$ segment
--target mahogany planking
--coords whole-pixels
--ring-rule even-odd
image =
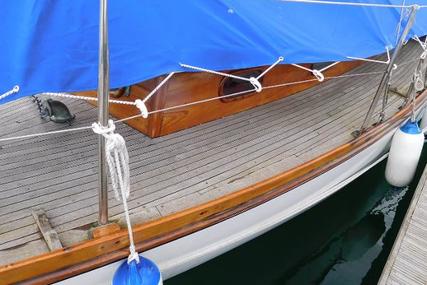
[[[301,69],[290,65],[278,65],[266,74],[263,78],[262,85],[266,87],[273,85],[299,81],[312,80],[308,82],[269,89],[264,89],[259,93],[253,92],[239,99],[226,102],[222,100],[217,100],[153,114],[146,119],[140,117],[124,122],[133,128],[153,138],[162,136],[243,111],[280,99],[311,87],[319,83],[310,72]],[[208,73],[185,73],[176,73],[153,97],[148,100],[147,108],[151,111],[180,105],[210,98],[215,98],[221,95],[221,88],[224,77]],[[119,97],[120,100],[133,101],[137,99],[142,99],[166,77],[162,76],[132,86],[130,97]],[[138,109],[133,106],[118,104],[110,104],[110,113],[115,117],[120,119],[139,114]],[[361,61],[352,61],[339,63],[324,72],[325,76],[335,76],[340,75],[360,65]],[[246,70],[263,70],[268,67],[260,67],[236,71],[225,71],[229,73],[237,74]],[[78,93],[87,96],[95,96],[95,92],[83,92]],[[309,68],[312,64],[302,64]]]

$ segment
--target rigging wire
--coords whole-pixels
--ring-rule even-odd
[[[413,7],[417,9],[422,8],[427,8],[427,5],[423,5],[415,4],[407,5],[387,4],[375,3],[359,2],[345,2],[337,1],[315,0],[280,0],[278,1],[285,2],[303,3],[316,4],[332,5],[353,6],[368,7],[389,8],[411,8]]]

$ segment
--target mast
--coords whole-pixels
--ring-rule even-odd
[[[408,17],[408,20],[404,30],[401,35],[399,39],[396,47],[393,53],[390,61],[385,72],[384,73],[380,83],[370,107],[362,125],[359,131],[356,131],[356,135],[359,135],[365,131],[368,126],[370,122],[382,92],[385,86],[389,83],[391,71],[392,71],[394,64],[400,51],[411,28],[414,22],[416,13],[419,7],[415,5],[411,7],[411,11]]]
[[[107,0],[100,0],[100,19],[99,42],[99,55],[98,78],[98,117],[99,123],[103,126],[107,126],[108,122],[109,98],[109,59],[108,36],[108,25],[107,4]],[[105,151],[105,147],[106,139],[101,135],[99,135],[98,162],[98,185],[99,207],[99,213],[98,222],[100,225],[104,225],[108,223],[108,203],[107,180],[107,173]]]

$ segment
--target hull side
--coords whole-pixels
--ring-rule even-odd
[[[144,255],[156,262],[160,268],[165,279],[170,278],[205,262],[230,250],[278,226],[313,206],[334,193],[361,175],[386,157],[394,129],[373,144],[344,162],[315,178],[286,193],[243,213],[207,228],[144,252]],[[56,284],[71,285],[92,282],[92,284],[110,284],[113,274],[122,261],[119,261],[63,281]]]

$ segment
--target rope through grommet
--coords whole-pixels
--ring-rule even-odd
[[[345,56],[349,59],[364,61],[369,62],[384,64],[390,64],[391,59],[390,55],[390,51],[388,46],[385,47],[387,56],[387,61],[378,60],[366,58],[362,58],[349,56]],[[393,64],[393,70],[395,70],[398,68],[397,64]]]
[[[120,134],[114,133],[115,129],[114,121],[110,120],[108,122],[108,126],[103,126],[98,123],[93,123],[92,126],[94,132],[105,137],[106,141],[105,153],[110,175],[112,186],[115,194],[115,198],[123,203],[125,218],[126,220],[129,238],[129,249],[130,253],[128,257],[128,264],[132,261],[140,262],[138,253],[135,248],[132,228],[127,201],[130,191],[130,180],[129,157],[124,138]]]
[[[260,77],[261,78],[273,68],[285,59],[281,55],[277,60],[259,75],[256,77],[251,77],[249,78],[235,75],[213,70],[208,69],[191,65],[180,63],[180,66],[186,68],[202,72],[205,72],[213,74],[222,76],[250,82],[253,86],[256,92],[261,92],[263,88],[261,83],[259,81]]]
[[[413,38],[418,42],[423,50],[423,52],[420,56],[420,60],[421,59],[423,60],[427,58],[427,36],[426,39],[424,42],[421,41],[418,36],[414,36]]]
[[[9,96],[18,92],[19,92],[20,88],[18,85],[15,85],[12,89],[0,95],[0,100],[5,98]]]
[[[319,82],[323,82],[325,78],[323,74],[323,70],[324,71],[339,63],[339,61],[337,61],[319,70],[315,69],[311,69],[300,65],[298,64],[291,64],[294,66],[307,71],[313,74]]]
[[[166,78],[161,81],[161,83],[156,86],[143,100],[139,99],[135,100],[135,105],[140,111],[143,118],[148,118],[149,113],[145,103],[165,84],[175,73],[176,72],[171,72]]]
[[[115,195],[116,199],[120,200],[120,196],[119,194],[121,190],[124,191],[126,199],[129,195],[130,190],[129,169],[129,157],[124,138],[120,134],[114,133],[115,129],[115,125],[112,119],[108,121],[108,126],[101,126],[100,123],[93,123],[92,125],[93,131],[97,134],[104,136],[106,140],[105,154],[111,178],[112,185]]]

